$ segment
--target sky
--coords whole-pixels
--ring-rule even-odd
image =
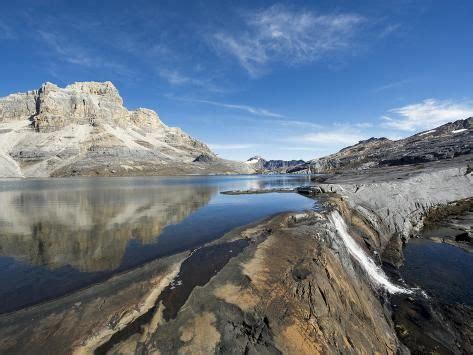
[[[202,1],[73,1],[18,0],[2,2],[0,16],[0,97],[37,88],[47,80],[62,87],[77,81],[113,81],[129,109],[143,107],[155,110],[166,125],[180,127],[192,136],[206,143],[223,158],[245,160],[257,154],[267,159],[311,159],[329,154],[363,139],[382,136],[397,139],[455,120],[473,116],[473,0],[381,0],[351,1],[347,0],[293,1],[228,0]]]

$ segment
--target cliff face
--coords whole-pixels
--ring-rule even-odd
[[[280,160],[266,160],[259,156],[254,156],[249,159],[245,162],[248,166],[253,168],[257,173],[266,174],[289,173],[307,173],[307,169],[306,162],[302,160],[292,160],[288,161]]]
[[[351,234],[368,255],[389,271],[392,280],[401,280],[399,269],[404,262],[403,247],[411,238],[420,236],[426,219],[436,218],[440,221],[433,235],[440,236],[438,243],[445,243],[471,251],[471,226],[468,215],[462,214],[468,207],[471,214],[471,200],[473,193],[472,154],[467,154],[456,158],[420,164],[385,167],[366,171],[347,172],[330,177],[321,185],[300,190],[306,192],[322,193],[328,197],[330,204],[342,214],[351,230]],[[414,353],[447,353],[458,354],[471,353],[473,349],[471,319],[473,312],[472,305],[448,301],[437,297],[433,290],[425,289],[429,297],[419,288],[425,285],[411,282],[405,286],[410,287],[410,293],[394,295],[389,300],[392,306],[392,318],[398,339]],[[452,214],[456,233],[463,233],[463,239],[449,238],[444,227],[449,221],[445,217]],[[431,259],[426,266],[436,271],[437,260]],[[449,268],[441,270],[449,276]],[[439,285],[443,290],[451,285]],[[455,266],[451,262],[450,269],[454,270]],[[430,250],[425,248],[424,252],[430,254]],[[426,271],[414,270],[418,274]]]
[[[114,85],[110,82],[85,82],[72,84],[62,88],[50,83],[43,84],[38,90],[10,95],[0,99],[0,177],[91,175],[124,175],[235,173],[252,171],[245,165],[220,159],[204,144],[194,139],[180,129],[166,126],[154,111],[140,108],[132,111],[127,110],[123,105],[123,101]],[[194,161],[200,155],[211,157],[208,162]]]
[[[313,173],[328,173],[352,170],[365,170],[378,167],[416,164],[453,158],[473,152],[473,118],[468,118],[443,125],[434,129],[417,134],[404,139],[393,141],[386,138],[371,138],[360,142],[355,145],[345,148],[334,154],[310,161],[310,168]]]
[[[406,241],[412,236],[417,234],[423,226],[423,219],[431,209],[437,206],[445,205],[451,202],[472,197],[473,175],[469,167],[471,156],[462,158],[439,167],[434,165],[425,166],[421,169],[402,169],[385,171],[387,177],[366,175],[352,176],[348,175],[332,178],[319,186],[312,189],[319,192],[334,192],[343,197],[349,206],[379,231],[379,238],[373,247],[378,252],[383,252],[393,236]]]

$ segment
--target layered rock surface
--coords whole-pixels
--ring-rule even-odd
[[[37,90],[10,95],[0,99],[0,177],[92,175],[161,175],[229,173],[252,173],[252,169],[244,164],[219,159],[206,145],[191,137],[180,129],[166,126],[154,111],[141,108],[129,112],[123,105],[123,101],[114,85],[110,82],[84,82],[72,84],[62,88],[50,83],[45,83]],[[210,157],[207,161],[195,160],[202,155]]]
[[[288,161],[280,160],[266,160],[260,156],[253,156],[244,163],[256,170],[257,173],[267,174],[286,173],[308,173],[308,169],[306,167],[306,162],[302,160],[292,160]]]
[[[410,238],[418,236],[424,225],[425,220],[433,215],[448,216],[449,213],[459,213],[469,208],[473,194],[473,173],[472,168],[473,158],[470,153],[456,158],[420,164],[384,167],[376,169],[348,172],[331,176],[322,185],[302,190],[331,195],[332,204],[341,211],[351,226],[363,226],[353,235],[358,236],[359,244],[364,246],[367,251],[382,262],[385,267],[396,279],[400,278],[398,269],[403,263],[403,246],[408,243]],[[457,354],[471,353],[473,349],[471,320],[473,309],[469,304],[447,303],[434,297],[425,297],[423,293],[417,291],[410,295],[397,295],[390,300],[393,306],[393,318],[399,339],[415,353],[434,353]],[[468,251],[471,247],[468,234],[471,227],[466,216],[463,236],[465,245],[459,245],[457,241],[444,241]],[[435,261],[431,265],[435,269]]]
[[[406,165],[449,159],[459,156],[473,153],[473,117],[465,119],[446,124],[431,130],[419,133],[404,139],[393,141],[386,138],[371,138],[360,142],[355,145],[345,148],[331,155],[310,161],[310,168],[313,173],[328,173],[352,170],[364,170],[378,167]]]
[[[391,322],[371,285],[351,259],[333,227],[323,215],[314,212],[305,214],[289,214],[273,217],[264,222],[232,231],[219,240],[199,250],[203,256],[213,248],[223,248],[243,241],[246,246],[241,252],[232,246],[230,250],[231,258],[203,285],[196,287],[185,282],[180,286],[173,286],[172,278],[184,277],[188,271],[182,267],[199,252],[181,254],[165,259],[160,259],[65,298],[0,317],[0,351],[12,353],[44,352],[53,353],[69,352],[78,354],[101,353],[258,353],[317,354],[354,353],[358,352],[388,354],[402,352],[403,348],[397,339]],[[167,307],[175,307],[173,300],[179,299],[186,290],[190,291],[184,304],[171,315],[167,314]],[[213,260],[197,258],[193,267],[199,269],[199,274],[208,267],[214,269]],[[102,317],[96,317],[98,308]]]

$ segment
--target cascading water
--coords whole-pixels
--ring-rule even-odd
[[[408,289],[395,285],[391,282],[383,271],[364,251],[349,234],[348,231],[347,225],[338,211],[335,211],[330,214],[329,218],[335,227],[339,235],[342,239],[349,252],[359,263],[367,273],[369,277],[376,286],[381,287],[393,294],[398,293],[412,293],[412,291]]]

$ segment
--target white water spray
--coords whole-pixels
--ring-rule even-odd
[[[334,225],[339,235],[342,239],[349,252],[359,263],[366,272],[375,285],[382,287],[392,294],[399,293],[412,293],[411,290],[395,285],[391,282],[383,271],[364,251],[349,234],[348,231],[347,225],[338,211],[333,211],[329,217],[331,221]]]

